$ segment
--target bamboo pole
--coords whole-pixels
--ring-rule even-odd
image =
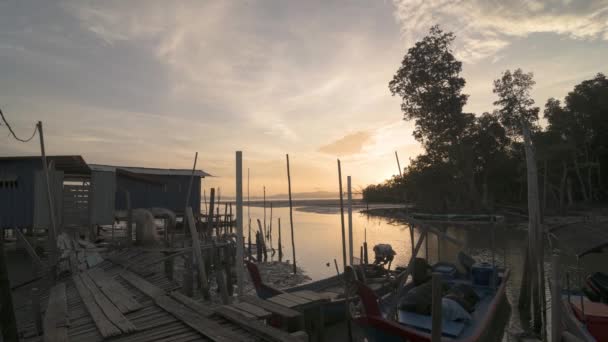
[[[132,235],[133,215],[133,211],[131,203],[130,192],[125,190],[126,201],[128,217],[127,218],[126,240],[127,247],[128,245],[129,247],[132,243]]]
[[[293,256],[293,273],[295,274],[297,273],[296,258],[295,242],[293,224],[293,213],[292,215],[293,209],[292,201],[291,184],[290,168],[289,161],[289,156],[290,155],[286,154],[287,167],[288,185],[289,206],[291,235],[292,248]]]
[[[50,183],[48,167],[45,148],[43,129],[43,125],[40,120],[37,125],[39,133],[41,153],[43,172],[46,185],[46,191],[49,214],[51,223],[49,231],[49,239],[50,251],[49,255],[50,263],[50,279],[52,284],[54,284],[56,280],[56,269],[58,260],[58,256],[56,238],[58,231],[56,224],[55,210],[54,208],[52,187]]]
[[[264,185],[263,188],[263,235],[266,241],[267,237],[267,234],[266,229],[267,231],[266,218],[266,189]]]
[[[353,263],[353,231],[352,208],[352,191],[351,176],[347,176],[347,195],[348,217],[348,222],[349,256],[349,263],[352,267]]]
[[[344,216],[343,193],[341,171],[341,164],[339,158],[337,161],[338,166],[339,186],[340,209],[341,226],[342,242],[343,267],[343,272],[347,266],[346,247],[345,227]]]
[[[198,152],[196,152],[195,155],[193,166],[189,180],[189,184],[187,190],[185,201],[185,205],[184,208],[191,207],[190,203],[190,199],[193,182],[194,175],[196,167],[198,156]],[[184,227],[184,236],[187,236],[187,228],[185,224]],[[184,223],[185,221],[185,212],[184,214]]]
[[[242,151],[237,151],[236,154],[236,229],[237,233],[236,254],[236,265],[235,265],[237,276],[237,292],[239,296],[243,296],[244,292],[244,269],[243,264],[244,258],[243,254],[244,254],[243,248],[244,244],[243,237],[243,204],[242,169]]]
[[[263,255],[264,261],[267,261],[267,249],[266,249],[264,236],[262,224],[260,220],[258,218],[257,221],[259,230],[261,246],[258,246],[258,248],[261,248]]]
[[[271,249],[273,249],[272,240],[272,230],[273,212],[273,204],[274,203],[270,202],[270,217],[268,231],[268,238],[270,245]]]

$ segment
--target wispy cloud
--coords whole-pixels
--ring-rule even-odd
[[[554,33],[575,39],[594,40],[608,40],[608,1],[574,1],[552,0],[547,1],[527,0],[500,1],[496,0],[394,0],[395,10],[394,14],[401,26],[402,36],[408,44],[426,33],[429,27],[437,23],[457,34],[459,45],[457,51],[458,55],[467,61],[473,62],[492,55],[508,46],[514,38],[525,37],[533,33]]]

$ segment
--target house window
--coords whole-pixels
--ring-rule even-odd
[[[16,189],[19,187],[19,183],[17,178],[15,177],[11,177],[1,178],[0,176],[0,189]]]

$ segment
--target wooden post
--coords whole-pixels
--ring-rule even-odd
[[[193,281],[192,252],[188,252],[184,257],[184,265],[182,285],[182,290],[185,295],[189,297],[193,297]],[[187,245],[188,241],[183,242]]]
[[[281,227],[281,222],[279,217],[278,220],[278,252],[279,262],[282,262],[283,257],[282,246]]]
[[[51,283],[54,284],[56,280],[56,269],[58,260],[58,256],[56,238],[58,231],[56,224],[56,220],[53,199],[52,187],[51,186],[50,181],[44,141],[43,126],[40,120],[37,125],[39,133],[41,153],[43,172],[46,185],[46,191],[48,207],[51,224],[49,228],[49,242],[50,252],[49,250],[50,268],[49,272]]]
[[[414,249],[415,244],[414,239],[414,226],[413,224],[409,224],[410,239],[411,245],[411,251],[415,250]]]
[[[363,249],[363,245],[361,245],[360,248],[360,261],[359,263],[360,265],[364,264],[364,258]]]
[[[130,193],[129,191],[125,191],[126,201],[128,216],[127,220],[126,239],[126,243],[128,247],[132,244],[132,233],[133,217],[133,213],[131,204]]]
[[[261,250],[263,254],[264,262],[268,261],[267,260],[267,251],[265,243],[265,239],[262,225],[260,220],[258,218],[257,221],[259,229],[260,239],[260,243],[261,245],[257,247],[262,249]]]
[[[267,238],[267,234],[266,229],[267,231],[266,218],[266,189],[264,185],[263,187],[263,234],[265,241]]]
[[[6,263],[4,251],[4,241],[0,241],[0,304],[0,336],[6,341],[19,341],[17,324],[14,311],[11,290]]]
[[[209,211],[207,215],[207,232],[211,238],[213,232],[214,210],[215,200],[215,188],[211,188],[210,190],[210,194]]]
[[[243,225],[243,198],[242,175],[242,151],[237,151],[236,154],[236,229],[237,233],[236,250],[236,262],[235,266],[237,277],[237,292],[238,296],[243,296],[244,292],[244,269],[243,265],[244,259],[244,253],[243,248],[244,244]]]
[[[30,292],[31,299],[32,303],[32,308],[31,308],[33,316],[34,326],[36,330],[37,335],[40,335],[43,331],[42,318],[41,314],[40,299],[40,292],[37,287],[33,287]]]
[[[338,166],[339,186],[340,209],[342,241],[343,268],[343,272],[345,269],[347,264],[346,249],[345,225],[344,218],[343,192],[342,184],[341,169],[341,164],[339,158],[337,161]]]
[[[227,288],[226,283],[226,279],[224,275],[223,268],[223,261],[224,263],[222,252],[222,248],[217,248],[215,241],[212,241],[215,253],[214,257],[214,261],[216,280],[219,289],[221,300],[223,305],[229,304],[229,300]]]
[[[554,253],[552,257],[552,278],[551,283],[552,287],[551,296],[552,300],[551,307],[551,318],[552,322],[551,339],[552,342],[560,342],[562,334],[562,321],[561,316],[562,298],[560,268],[560,259],[558,254]]]
[[[268,238],[271,250],[272,248],[273,250],[272,239],[272,230],[273,212],[273,204],[274,203],[270,202],[270,214],[269,221],[268,234]]]
[[[365,226],[364,233],[364,241],[363,245],[364,257],[364,264],[368,264],[368,248],[366,236],[367,236],[366,232],[366,228]]]
[[[166,276],[169,280],[173,280],[174,260],[174,258],[170,258],[164,261],[164,271]]]
[[[262,262],[262,251],[263,251],[260,233],[258,230],[255,234],[256,242],[256,258],[258,263],[261,262]]]
[[[434,272],[432,275],[432,321],[431,342],[441,342],[442,332],[442,291],[441,274]]]
[[[185,219],[188,221],[183,223],[189,227],[192,242],[193,252],[197,265],[201,284],[202,284],[201,288],[205,299],[209,299],[209,285],[204,261],[203,260],[199,239],[194,220],[192,209],[191,207],[187,207],[185,211]]]
[[[296,258],[295,242],[293,224],[292,204],[291,183],[290,171],[289,160],[289,156],[290,155],[286,154],[287,165],[288,187],[289,204],[291,235],[292,248],[293,256],[293,273],[295,274],[297,273]]]
[[[347,196],[348,218],[348,224],[349,258],[349,263],[352,267],[353,263],[353,233],[352,210],[352,191],[351,176],[347,176]]]

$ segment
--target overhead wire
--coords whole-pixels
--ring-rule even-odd
[[[19,138],[14,131],[6,119],[1,109],[0,110],[0,117],[4,123],[7,127],[11,135],[18,141],[26,143],[32,140],[35,136],[37,132],[38,128],[37,126],[35,127],[33,132],[30,138],[26,139]]]

